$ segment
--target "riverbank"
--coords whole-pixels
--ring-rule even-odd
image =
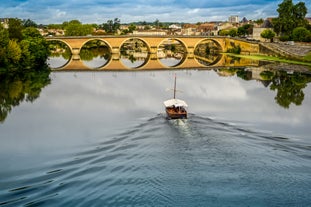
[[[300,43],[296,43],[292,42],[291,44],[287,43],[277,42],[279,43],[260,43],[260,53],[271,56],[277,56],[292,60],[296,60],[311,63],[311,44],[305,43],[306,44]]]
[[[306,62],[294,60],[285,59],[278,57],[269,56],[261,54],[253,55],[249,55],[231,54],[226,54],[233,57],[242,58],[244,58],[256,60],[263,61],[271,62],[271,64],[267,64],[265,67],[269,68],[271,70],[281,70],[289,72],[290,72],[311,73],[311,64],[310,62]]]

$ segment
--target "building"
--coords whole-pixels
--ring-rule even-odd
[[[236,27],[233,23],[226,22],[222,22],[224,23],[220,23],[217,25],[217,29],[218,31],[223,30],[229,30],[233,28],[237,28]]]
[[[253,28],[253,32],[252,39],[261,41],[263,42],[267,40],[263,38],[262,39],[261,34],[263,31],[268,29],[273,31],[272,19],[274,18],[267,18],[261,25]]]
[[[232,23],[238,23],[239,21],[239,16],[235,15],[237,16],[230,16],[228,19],[229,22]]]
[[[181,26],[176,24],[173,24],[169,26],[169,29],[177,30],[181,29]]]
[[[203,35],[213,36],[218,34],[218,32],[217,27],[215,23],[204,23],[200,25],[199,25],[197,29],[200,34]]]
[[[160,36],[167,35],[167,32],[163,30],[158,30],[154,29],[156,30],[137,30],[133,31],[133,35],[152,35],[150,36],[155,35]]]
[[[183,26],[183,27],[181,31],[181,35],[190,36],[200,35],[200,32],[198,30],[198,26],[195,24],[186,24],[184,25]]]
[[[9,25],[8,21],[9,23],[9,19],[7,18],[0,18],[0,22],[3,27],[7,29],[8,29]]]

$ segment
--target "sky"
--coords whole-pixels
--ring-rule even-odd
[[[95,23],[99,24],[104,23],[111,19],[117,18],[121,19],[121,23],[127,23],[141,21],[153,22],[158,19],[161,22],[184,22],[193,23],[211,21],[226,21],[230,15],[238,15],[241,19],[245,17],[252,20],[276,16],[278,15],[277,10],[278,6],[283,0],[272,1],[266,0],[174,0],[6,0],[1,2],[0,7],[0,18],[16,17],[22,19],[30,19],[34,21],[38,24],[44,24],[61,23],[75,19],[79,20],[83,23]],[[309,12],[307,16],[311,16],[311,0],[304,0]],[[294,3],[300,2],[293,0]]]

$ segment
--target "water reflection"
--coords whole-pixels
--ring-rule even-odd
[[[219,46],[215,41],[211,40],[205,40],[201,42],[197,46],[194,51],[195,57],[202,65],[209,66],[213,65],[219,61],[221,58],[222,56],[223,55],[219,53],[223,52],[221,50],[220,44]]]
[[[166,39],[168,40],[164,40],[160,45],[157,52],[157,56],[160,61],[164,66],[171,67],[175,67],[179,65],[183,62],[186,57],[186,49],[184,45],[179,41],[175,39]]]
[[[71,52],[69,47],[64,43],[60,41],[58,41],[52,40],[54,41],[49,41],[49,46],[51,53],[47,61],[47,63],[50,67],[55,69],[60,68],[66,65],[67,65],[71,58]]]
[[[52,54],[48,61],[49,64],[52,69],[63,70],[90,70],[94,69],[101,70],[119,70],[140,69],[145,70],[149,69],[194,68],[198,68],[230,66],[259,66],[261,63],[257,60],[246,59],[237,58],[221,54],[221,50],[218,44],[211,40],[205,40],[196,46],[193,53],[187,53],[183,43],[175,39],[167,39],[162,42],[158,48],[149,48],[145,42],[137,38],[133,38],[126,41],[122,44],[121,48],[113,48],[113,53],[109,46],[104,42],[100,40],[93,40],[86,43],[78,53],[71,56],[68,47],[63,43],[55,41],[51,41],[50,45]]]
[[[289,73],[282,71],[277,71],[269,69],[269,65],[260,68],[256,67],[228,68],[215,68],[213,69],[219,77],[233,77],[240,79],[247,82],[254,80],[268,90],[275,92],[274,97],[275,103],[281,107],[288,109],[292,105],[300,106],[303,103],[305,96],[304,90],[311,81],[311,74],[297,73],[299,72]],[[17,106],[25,100],[31,102],[38,98],[42,88],[49,84],[50,80],[47,74],[29,74],[22,76],[21,75],[14,77],[9,75],[7,76],[2,75],[0,85],[0,96],[1,100],[0,105],[1,109],[0,114],[0,121],[3,122],[13,107]],[[189,87],[196,87],[196,83],[194,82],[189,85]],[[156,72],[152,72],[151,76],[155,77]],[[118,73],[114,73],[113,77],[118,77]],[[235,97],[227,94],[228,97],[234,99]],[[74,76],[78,77],[79,73],[75,73]],[[195,93],[195,89],[188,93]],[[191,69],[188,73],[191,74]],[[122,91],[121,87],[119,91]]]
[[[50,83],[49,72],[45,72],[37,73],[33,73],[17,74],[11,75],[13,74],[1,75],[0,73],[0,122],[4,122],[9,113],[11,112],[12,108],[17,106],[24,101],[29,102],[34,102],[40,95],[42,89]]]
[[[273,91],[276,91],[277,93],[275,97],[275,100],[278,105],[284,108],[289,108],[291,104],[297,105],[297,106],[301,105],[304,99],[304,94],[303,89],[306,88],[307,84],[311,82],[311,74],[304,74],[296,72],[292,73],[288,73],[284,71],[269,70],[269,65],[261,69],[257,68],[243,68],[237,69],[239,68],[217,69],[218,73],[222,76],[231,76],[236,75],[242,79],[247,80],[256,80],[262,83],[266,87]]]
[[[294,107],[288,110],[279,110],[273,99],[274,92],[265,88],[257,81],[245,81],[236,75],[238,71],[214,71],[180,70],[170,71],[130,72],[56,72],[52,74],[53,79],[52,84],[43,91],[39,101],[15,111],[5,124],[1,125],[0,163],[2,167],[0,171],[1,192],[0,205],[7,206],[137,206],[147,206],[151,204],[162,206],[238,206],[264,206],[268,203],[272,206],[285,206],[290,203],[294,206],[307,206],[309,202],[310,176],[310,125],[311,117],[309,112],[311,100],[307,95],[302,107]],[[165,119],[162,103],[172,93],[166,93],[165,88],[170,87],[175,73],[178,77],[178,88],[185,92],[178,96],[188,101],[191,114],[186,122],[169,121]],[[260,131],[268,127],[257,127],[262,122],[275,131]],[[217,73],[230,74],[230,78],[220,77]],[[310,84],[305,92],[311,94]],[[265,79],[270,80],[271,75],[265,74]],[[250,74],[247,70],[246,78],[251,78]],[[274,192],[268,191],[274,187]],[[88,199],[83,198],[88,194]]]
[[[86,43],[81,49],[80,53],[80,57],[84,65],[85,64],[88,68],[95,69],[100,68],[104,66],[110,61],[111,57],[111,52],[107,44],[104,42],[100,40],[91,40]]]
[[[148,47],[146,43],[139,39],[135,38],[131,39],[130,39],[123,43],[120,50],[120,57],[121,61],[126,67],[131,68],[137,68],[141,67],[148,61],[149,57]]]
[[[285,108],[289,108],[290,104],[292,103],[296,105],[301,105],[304,99],[305,94],[304,94],[303,90],[311,80],[311,76],[309,75],[303,75],[299,73],[295,73],[292,75],[288,75],[284,72],[278,72],[278,74],[273,76],[272,75],[270,89],[274,91],[277,91],[277,94],[275,98],[276,103]]]

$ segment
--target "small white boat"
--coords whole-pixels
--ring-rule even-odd
[[[176,77],[175,75],[174,88],[174,94],[173,99],[171,99],[164,101],[167,117],[170,119],[187,119],[187,112],[186,107],[188,107],[187,103],[185,101],[178,99],[176,99]]]

